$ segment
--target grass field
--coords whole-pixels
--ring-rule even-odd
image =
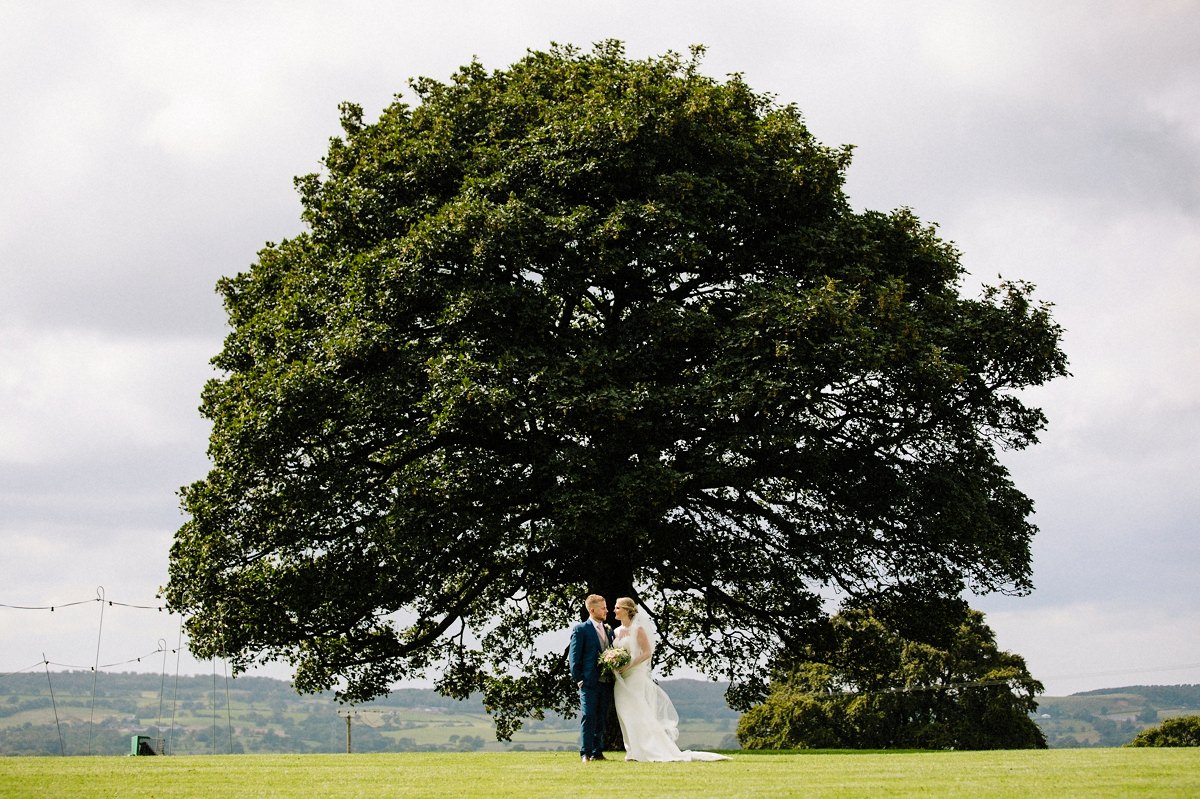
[[[733,753],[732,761],[712,763],[626,763],[619,760],[582,765],[573,754],[549,752],[503,753],[415,753],[348,755],[265,755],[145,757],[72,757],[0,758],[0,797],[89,797],[201,799],[309,799],[313,797],[380,799],[387,797],[473,797],[535,799],[546,797],[806,797],[819,798],[958,797],[1104,798],[1108,797],[1189,798],[1200,796],[1200,748],[1186,749],[1102,749],[937,753]]]

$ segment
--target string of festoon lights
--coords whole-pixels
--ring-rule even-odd
[[[93,598],[39,605],[0,602],[0,610],[55,613],[65,609],[96,603],[101,608],[97,630],[96,653],[93,663],[89,665],[67,663],[49,659],[43,651],[41,660],[21,669],[0,674],[0,679],[41,668],[45,669],[62,755],[66,753],[50,667],[72,670],[90,670],[93,675],[89,712],[88,755],[94,754],[94,718],[99,674],[108,669],[139,663],[158,655],[162,656],[158,725],[162,730],[168,655],[175,655],[174,694],[172,702],[170,730],[174,729],[177,708],[180,660],[183,649],[183,618],[179,619],[177,644],[172,647],[161,637],[156,648],[145,653],[108,663],[100,663],[100,655],[103,638],[105,609],[113,607],[169,613],[164,604],[122,602],[107,598],[105,588],[99,585]],[[214,659],[213,663],[214,695],[214,751],[216,744],[216,663]],[[229,685],[228,668],[226,662],[225,677],[226,709],[229,714]],[[160,750],[170,750],[169,736],[160,740]],[[230,718],[230,750],[232,751],[232,722]]]

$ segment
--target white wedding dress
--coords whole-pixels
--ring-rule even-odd
[[[641,761],[704,761],[729,760],[725,756],[710,752],[686,750],[681,751],[676,744],[678,736],[678,715],[669,697],[650,677],[650,660],[648,659],[616,676],[614,684],[614,703],[626,749],[626,760]],[[641,655],[635,627],[620,627],[616,633],[613,645],[628,650],[633,661]],[[653,651],[653,639],[647,629],[647,638]]]

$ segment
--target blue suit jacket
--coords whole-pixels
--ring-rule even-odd
[[[572,628],[569,651],[569,662],[572,679],[577,683],[582,681],[586,685],[596,685],[600,683],[600,669],[598,662],[603,647],[591,619],[578,623]],[[605,629],[611,643],[612,633],[606,624]]]

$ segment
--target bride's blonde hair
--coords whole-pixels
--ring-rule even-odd
[[[631,619],[637,615],[638,609],[634,601],[628,597],[621,597],[616,600],[616,606],[625,609]]]

